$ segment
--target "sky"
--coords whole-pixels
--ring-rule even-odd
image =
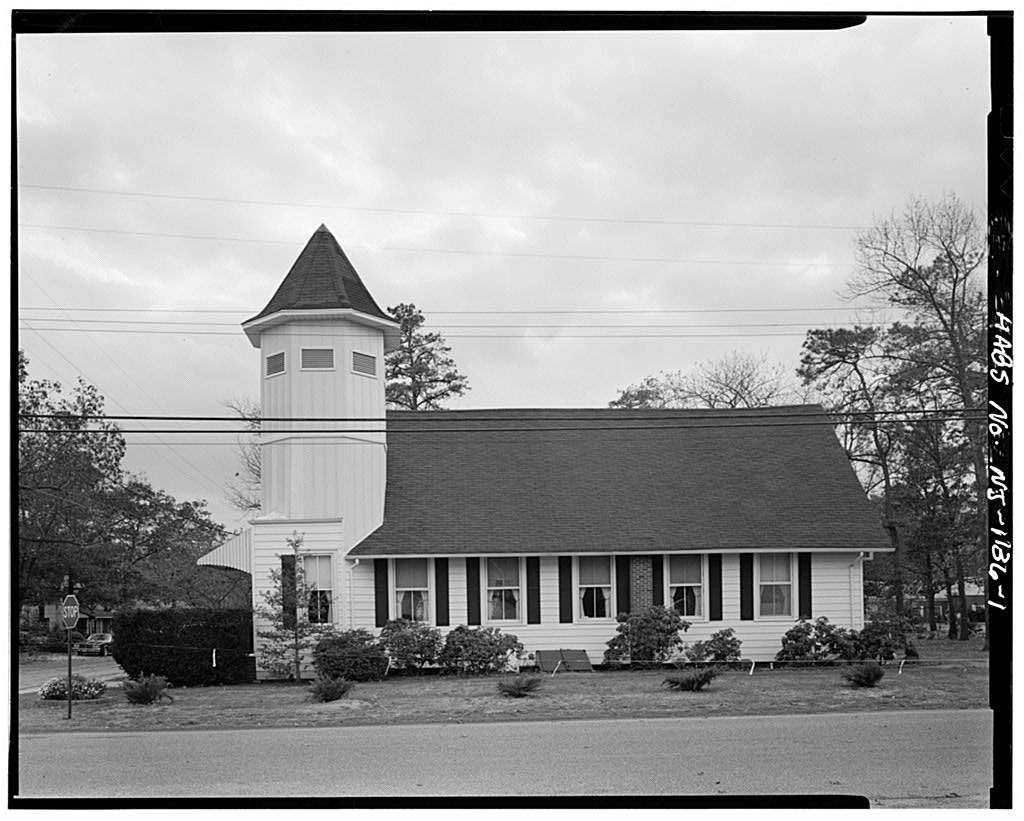
[[[659,32],[42,35],[17,37],[18,328],[33,376],[72,385],[79,376],[101,389],[111,414],[225,415],[227,400],[258,397],[259,356],[238,325],[262,309],[317,226],[328,225],[381,307],[413,301],[446,338],[472,389],[449,408],[601,407],[648,374],[681,370],[740,351],[795,369],[806,329],[880,318],[843,298],[857,233],[916,198],[935,199],[952,192],[983,214],[986,193],[985,124],[989,106],[988,45],[984,17],[873,17],[860,27],[830,32]],[[125,465],[180,499],[206,499],[215,518],[232,530],[241,516],[225,502],[224,487],[238,469],[231,436],[131,435]]]

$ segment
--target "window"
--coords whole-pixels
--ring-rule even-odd
[[[304,584],[308,592],[307,614],[309,623],[331,623],[331,604],[333,584],[331,574],[331,560],[329,556],[304,556],[303,561]]]
[[[759,592],[760,616],[792,616],[792,582],[790,553],[775,554],[767,553],[759,556]]]
[[[698,555],[671,555],[669,559],[669,586],[672,605],[680,616],[702,616],[702,557]]]
[[[376,376],[376,357],[371,355],[357,352],[353,352],[352,357],[352,370],[365,375],[372,376]]]
[[[395,559],[395,588],[396,618],[426,623],[429,619],[428,559],[424,558],[416,559]]]
[[[266,377],[285,372],[285,352],[279,352],[266,357]]]
[[[602,556],[600,557],[580,557],[578,561],[580,614],[581,618],[609,618],[613,617],[611,574],[611,557]]]
[[[334,367],[334,351],[330,348],[301,348],[301,368],[307,370],[332,370]]]
[[[516,620],[520,619],[519,603],[521,598],[520,581],[520,563],[518,558],[489,558],[486,562],[486,571],[487,575],[486,586],[487,616],[488,620]]]

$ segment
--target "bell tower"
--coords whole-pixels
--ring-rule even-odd
[[[344,552],[382,524],[386,469],[385,394],[384,355],[398,345],[399,324],[378,306],[334,236],[323,224],[314,233],[263,311],[241,325],[253,346],[260,350],[260,393],[263,422],[261,435],[261,514],[252,523],[294,524],[301,533],[303,523],[324,525],[338,523],[337,544]],[[309,419],[352,419],[365,421],[313,421]]]

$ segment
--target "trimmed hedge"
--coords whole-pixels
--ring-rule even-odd
[[[249,656],[252,651],[252,612],[240,609],[180,608],[126,610],[115,614],[111,630],[114,640],[111,650],[114,659],[133,680],[145,675],[163,676],[173,686],[195,686],[255,682],[255,659]],[[216,668],[212,665],[214,647],[216,651]]]

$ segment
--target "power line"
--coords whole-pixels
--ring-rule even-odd
[[[901,309],[891,307],[871,306],[849,306],[803,307],[788,306],[773,308],[714,308],[622,309],[588,309],[584,308],[552,309],[462,310],[444,311],[424,310],[427,315],[464,315],[561,314],[619,314],[714,313],[810,312],[829,311],[866,311],[875,312]],[[109,307],[63,307],[21,306],[21,310],[63,311],[139,313],[228,314],[250,317],[253,310],[229,309],[115,308]]]
[[[200,484],[208,483],[208,487],[213,487],[213,480],[209,477],[200,469],[190,462],[184,455],[178,454],[178,458],[191,470],[196,472],[190,477],[183,472],[180,466],[175,466],[181,475],[189,481],[198,480]],[[85,378],[81,369],[77,366],[57,348],[41,335],[37,329],[27,326],[43,342],[60,356],[80,377]],[[111,396],[110,401],[119,406],[123,410],[128,411],[122,404]],[[131,381],[135,381],[127,372],[122,369],[118,363],[113,363],[126,374]],[[40,289],[48,298],[53,299],[42,288]],[[98,384],[93,380],[87,379],[87,381],[94,385]],[[136,381],[137,387],[141,388]],[[152,402],[153,397],[149,397]]]
[[[396,411],[402,416],[352,417],[297,417],[293,416],[261,417],[258,422],[437,422],[436,414],[456,415],[461,422],[518,421],[603,421],[614,415],[620,415],[623,419],[640,412],[644,421],[660,420],[669,421],[677,420],[684,414],[706,419],[766,419],[815,417],[820,418],[887,416],[915,414],[985,414],[985,408],[949,406],[930,408],[865,411],[802,410],[787,413],[788,406],[770,406],[762,409],[714,408],[644,409],[617,409],[545,410],[527,415],[516,415],[515,409],[500,411],[500,417],[484,411]],[[20,418],[33,419],[69,419],[170,421],[239,422],[239,416],[183,415],[139,415],[18,413]]]
[[[273,200],[247,199],[155,192],[20,183],[18,187],[39,190],[49,190],[106,195],[220,203],[343,210],[393,214],[546,221],[675,226],[782,229],[866,230],[868,226],[853,225],[782,223],[752,223],[721,221],[674,220],[647,218],[618,218],[595,216],[544,215],[513,213],[457,211],[441,211],[421,209],[401,209],[331,203],[317,203]]]
[[[489,328],[504,329],[563,328],[642,329],[679,328],[782,327],[797,327],[806,328],[808,323],[804,322],[776,323],[765,322],[761,323],[712,323],[698,324],[684,323],[662,324],[587,324],[496,324],[488,323],[466,324],[439,324],[434,327],[447,328]],[[54,322],[123,325],[143,325],[205,327],[238,327],[238,323],[228,322],[182,320],[135,320],[34,317],[19,317],[20,321],[31,322]],[[879,323],[868,323],[873,327]]]
[[[375,252],[398,252],[402,253],[486,256],[494,256],[514,258],[567,260],[597,262],[629,262],[783,267],[791,266],[814,267],[851,267],[849,263],[835,263],[800,260],[740,260],[700,259],[669,257],[637,257],[594,255],[561,254],[442,248],[433,248],[352,244],[349,248],[356,247]],[[19,228],[97,233],[151,237],[287,245],[294,247],[296,243],[289,241],[217,236],[134,231],[91,227],[19,223]]]
[[[583,339],[664,339],[671,338],[694,339],[703,338],[770,337],[803,336],[804,332],[793,332],[781,331],[757,333],[753,332],[678,334],[657,333],[647,334],[530,334],[445,334],[445,339],[545,339],[560,340]],[[37,329],[52,332],[83,332],[201,336],[229,336],[241,339],[241,334],[236,331],[166,330],[152,329],[110,328],[89,329],[58,327],[44,327]],[[366,337],[366,333],[331,333],[316,335],[329,338]],[[309,336],[309,333],[293,332],[277,332],[281,336]]]
[[[595,432],[715,429],[746,428],[802,427],[814,425],[834,427],[838,422],[826,419],[785,420],[777,421],[738,422],[690,424],[630,425],[580,425],[549,427],[504,427],[386,428],[332,428],[260,429],[259,435],[278,435],[305,436],[312,434],[325,435],[376,434],[390,435],[460,433],[500,433]],[[254,430],[246,428],[230,430],[169,428],[163,429],[118,430],[122,434],[176,434],[199,435],[254,434]],[[929,416],[927,420],[864,420],[873,424],[897,424],[909,421],[983,421],[984,415]],[[40,434],[57,433],[65,435],[69,432],[65,429],[31,428],[20,429],[18,433],[35,433]],[[75,433],[95,434],[108,432],[83,429]]]

